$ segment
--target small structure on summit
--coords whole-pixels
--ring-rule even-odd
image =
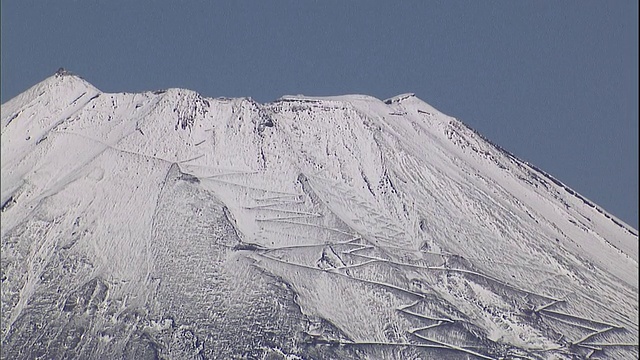
[[[56,71],[55,75],[60,77],[63,76],[67,75],[71,75],[71,72],[67,70],[63,67],[61,67]]]

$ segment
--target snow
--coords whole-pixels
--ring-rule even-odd
[[[547,358],[586,356],[598,343],[597,355],[613,358],[638,357],[638,232],[557,180],[490,143],[459,121],[444,114],[408,92],[383,101],[364,95],[319,97],[287,96],[263,105],[249,99],[207,98],[185,88],[135,94],[105,94],[75,75],[57,74],[2,105],[2,356],[31,357],[44,353],[82,357],[122,357],[151,353],[167,358],[237,357],[332,358],[504,357],[516,354]],[[30,331],[39,324],[51,324],[44,330]],[[36,335],[49,340],[36,346]],[[343,344],[336,348],[319,343]]]

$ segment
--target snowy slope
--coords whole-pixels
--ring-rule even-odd
[[[362,359],[475,358],[638,358],[638,232],[533,165],[521,161],[459,122],[408,93],[383,101],[363,95],[324,97],[287,96],[266,105],[247,99],[206,98],[190,90],[175,89],[137,94],[105,94],[75,75],[60,72],[2,105],[1,127],[2,137],[2,358],[13,359],[43,357],[200,359],[205,358]]]

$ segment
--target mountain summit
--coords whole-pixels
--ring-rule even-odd
[[[638,358],[638,232],[548,174],[496,146],[459,121],[436,110],[410,93],[382,101],[363,95],[328,97],[286,96],[264,105],[247,98],[206,98],[191,90],[175,89],[141,93],[104,93],[64,69],[1,106],[2,358],[163,359],[371,359],[632,358]]]

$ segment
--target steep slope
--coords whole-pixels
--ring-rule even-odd
[[[459,121],[445,115],[408,93],[383,101],[360,95],[320,98],[288,96],[264,105],[248,99],[212,99],[181,89],[132,94],[104,94],[77,76],[62,71],[2,105],[2,358],[67,357],[94,358],[314,358],[572,358],[577,357],[638,358],[638,233],[628,226],[544,172],[492,144]]]

